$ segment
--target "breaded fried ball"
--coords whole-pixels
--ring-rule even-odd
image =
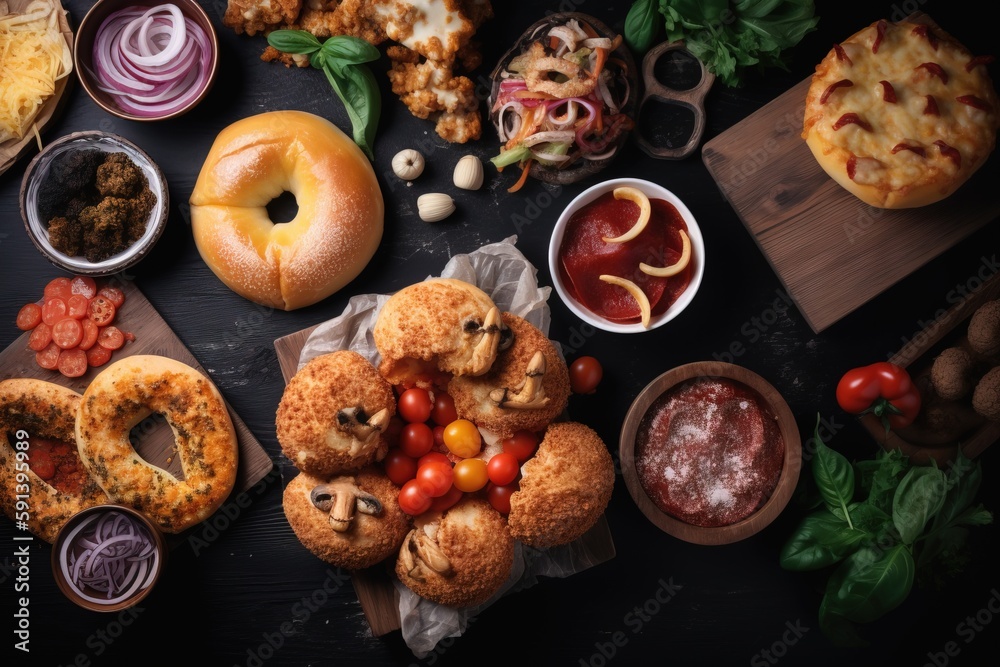
[[[942,398],[948,400],[958,400],[967,394],[972,388],[971,370],[973,362],[970,354],[960,347],[952,347],[945,350],[935,358],[931,370],[931,379],[935,392]]]
[[[468,496],[443,513],[429,513],[417,517],[400,550],[395,570],[401,582],[421,597],[443,605],[465,607],[481,604],[495,594],[509,577],[513,565],[514,542],[501,515],[484,500]]]
[[[970,320],[968,331],[969,345],[974,351],[987,356],[1000,356],[1000,300],[995,300],[986,303],[975,312]]]
[[[362,467],[386,452],[387,442],[383,434],[390,418],[395,412],[395,400],[392,388],[366,359],[356,352],[344,350],[322,355],[311,360],[297,372],[287,384],[277,410],[276,419],[277,437],[284,453],[300,470],[321,476],[328,476]]]
[[[397,502],[398,490],[379,468],[370,465],[356,474],[325,479],[301,472],[286,487],[283,494],[283,506],[286,517],[300,542],[311,552],[322,560],[335,566],[351,570],[367,568],[380,562],[397,552],[410,527],[409,517],[400,509]]]
[[[452,378],[447,391],[454,399],[458,416],[469,420],[503,438],[511,437],[518,430],[541,431],[565,410],[571,392],[568,369],[552,343],[542,332],[521,317],[506,312],[502,314],[503,324],[513,333],[513,342],[509,348],[499,352],[491,370],[482,376],[464,376]],[[538,353],[541,353],[543,372],[538,376]]]
[[[508,516],[508,525],[514,538],[534,547],[543,548],[570,543],[585,534],[600,518],[611,498],[615,476],[613,461],[603,441],[592,429],[580,423],[560,422],[549,426],[535,455],[523,465],[519,490],[510,495],[511,510]]]
[[[993,368],[984,375],[975,388],[972,400],[972,407],[977,413],[992,421],[1000,421],[1000,365]]]
[[[489,370],[495,358],[499,342],[501,327],[500,313],[488,295],[474,285],[460,280],[435,278],[414,284],[402,289],[389,298],[380,311],[373,329],[374,342],[383,359],[378,370],[393,385],[409,382],[418,376],[441,371],[455,375],[480,375]]]

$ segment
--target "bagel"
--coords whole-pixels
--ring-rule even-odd
[[[12,519],[25,520],[30,531],[39,538],[52,543],[59,529],[76,513],[93,506],[110,503],[110,499],[83,467],[69,476],[75,488],[61,490],[42,479],[26,464],[34,464],[32,448],[41,439],[50,439],[71,445],[71,451],[75,457],[75,426],[77,411],[81,398],[79,394],[56,384],[34,379],[11,379],[0,382],[0,505],[6,515]],[[18,509],[18,495],[27,495],[27,509]]]
[[[145,514],[166,533],[177,533],[207,518],[225,501],[235,484],[238,456],[236,435],[224,400],[212,382],[200,372],[179,361],[153,355],[134,355],[116,362],[97,375],[83,394],[76,424],[76,438],[81,458],[89,471],[112,500],[128,505]],[[184,475],[183,481],[142,459],[135,451],[129,439],[130,429],[153,412],[162,414],[173,431]]]
[[[231,124],[218,135],[203,165],[190,198],[191,225],[198,250],[208,266],[230,288],[250,301],[285,310],[301,308],[325,299],[356,277],[374,255],[383,233],[384,202],[371,164],[354,142],[330,122],[318,116],[300,111],[275,111],[252,116]],[[266,204],[286,191],[294,194],[299,210],[290,222],[274,224],[267,215]]]

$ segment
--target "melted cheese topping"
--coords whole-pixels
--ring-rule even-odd
[[[967,73],[966,66],[973,56],[963,47],[938,33],[936,48],[926,36],[912,31],[917,25],[905,22],[898,24],[888,23],[876,54],[871,50],[877,38],[877,26],[869,26],[841,44],[851,63],[838,57],[835,49],[819,65],[807,98],[806,133],[815,132],[833,148],[847,151],[857,159],[848,169],[856,183],[877,185],[883,183],[893,190],[919,185],[933,179],[966,178],[994,148],[1000,105],[985,67],[977,66]],[[974,94],[991,108],[986,111],[960,102],[955,98]],[[871,127],[870,131],[852,122],[837,128],[838,120],[852,112]],[[961,166],[937,144],[941,140],[961,153]],[[831,85],[846,78],[854,85],[835,88],[824,103],[818,102]],[[889,82],[895,94],[896,103],[885,101],[883,80]],[[946,82],[929,67],[920,67],[925,63],[937,63],[946,76]],[[929,96],[933,96],[939,115],[925,113]],[[919,150],[891,151],[901,143]]]
[[[385,21],[386,34],[392,39],[432,60],[444,61],[451,60],[455,54],[468,40],[474,32],[474,26],[463,14],[458,0],[376,0],[374,4],[377,15]]]

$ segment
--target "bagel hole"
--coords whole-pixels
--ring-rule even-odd
[[[679,50],[673,50],[665,54],[654,63],[653,76],[660,84],[676,91],[682,91],[689,90],[699,84],[702,78],[701,68],[697,60],[689,53]]]
[[[166,471],[182,482],[185,478],[177,450],[173,431],[162,414],[158,413],[152,413],[133,427],[130,432],[129,439],[134,449],[145,461]]]
[[[675,149],[683,147],[689,140],[694,130],[695,117],[693,110],[675,103],[665,102],[656,98],[651,98],[644,104],[639,122],[639,131],[653,147],[660,149]]]
[[[286,191],[273,199],[267,204],[266,209],[269,217],[272,222],[276,224],[285,223],[289,222],[295,218],[298,212],[298,207],[296,197],[290,192]]]

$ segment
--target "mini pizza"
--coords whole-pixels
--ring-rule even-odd
[[[820,165],[837,182],[866,203],[881,208],[912,208],[930,204],[949,196],[983,164],[995,146],[1000,105],[986,66],[993,57],[973,55],[961,44],[934,24],[904,21],[894,24],[881,19],[835,46],[817,67],[806,98],[803,137]]]

